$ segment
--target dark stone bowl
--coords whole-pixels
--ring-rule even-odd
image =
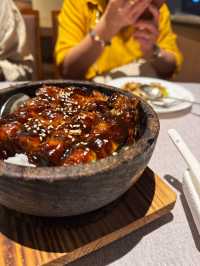
[[[155,146],[159,131],[159,121],[157,115],[147,103],[140,99],[141,135],[136,144],[122,148],[116,156],[110,156],[95,163],[65,167],[38,167],[34,168],[21,166],[13,165],[0,161],[0,203],[12,209],[25,213],[33,215],[55,217],[70,216],[77,215],[93,211],[106,205],[112,202],[126,192],[141,175],[146,167],[150,159]],[[35,92],[42,84],[53,85],[57,85],[61,87],[68,85],[83,87],[94,88],[107,94],[111,94],[117,90],[121,93],[133,97],[128,93],[108,86],[88,82],[70,81],[47,81],[30,83],[23,85],[11,87],[0,91],[0,106],[12,95],[19,92],[25,93],[31,96],[35,96]]]

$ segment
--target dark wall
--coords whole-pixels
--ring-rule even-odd
[[[170,8],[172,14],[173,13],[180,12],[184,13],[200,15],[200,0],[167,0],[167,3]]]
[[[181,11],[182,3],[182,1],[180,0],[167,0],[167,3],[170,8],[171,12],[174,13],[177,11]]]

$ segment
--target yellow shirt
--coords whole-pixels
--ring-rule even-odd
[[[55,50],[56,63],[58,65],[62,64],[63,60],[74,46],[78,45],[81,41],[96,24],[106,7],[106,0],[64,0],[63,6],[59,18],[59,22],[58,37]],[[108,72],[114,68],[127,64],[135,60],[142,58],[142,52],[139,44],[137,40],[133,38],[133,29],[127,28],[126,30],[122,30],[120,33],[113,37],[111,45],[106,47],[95,63],[88,70],[85,78],[90,79],[98,75]],[[160,9],[159,36],[157,43],[160,47],[174,54],[176,59],[178,70],[182,62],[182,56],[177,46],[176,40],[176,36],[172,31],[170,19],[170,14],[167,6],[164,4]]]

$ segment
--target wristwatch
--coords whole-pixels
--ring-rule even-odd
[[[102,39],[101,38],[96,32],[95,30],[91,30],[90,29],[89,34],[93,41],[94,40],[96,42],[97,42],[103,47],[111,45],[111,42],[110,41],[106,41]]]
[[[155,44],[153,48],[153,57],[156,58],[162,58],[162,52],[161,48],[157,45]]]

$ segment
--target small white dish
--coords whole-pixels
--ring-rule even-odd
[[[157,106],[153,105],[154,110],[158,113],[168,113],[175,112],[187,109],[191,107],[192,105],[192,101],[194,101],[194,97],[192,93],[188,90],[182,86],[176,83],[154,78],[138,77],[122,77],[124,78],[120,78],[114,79],[112,80],[107,83],[108,85],[116,87],[122,89],[125,84],[129,82],[135,82],[148,85],[152,83],[158,83],[165,87],[167,89],[168,93],[168,97],[177,98],[181,99],[191,101],[191,102],[178,101],[174,102],[174,100],[172,99],[164,99],[168,102],[171,101],[175,103],[166,107]]]

